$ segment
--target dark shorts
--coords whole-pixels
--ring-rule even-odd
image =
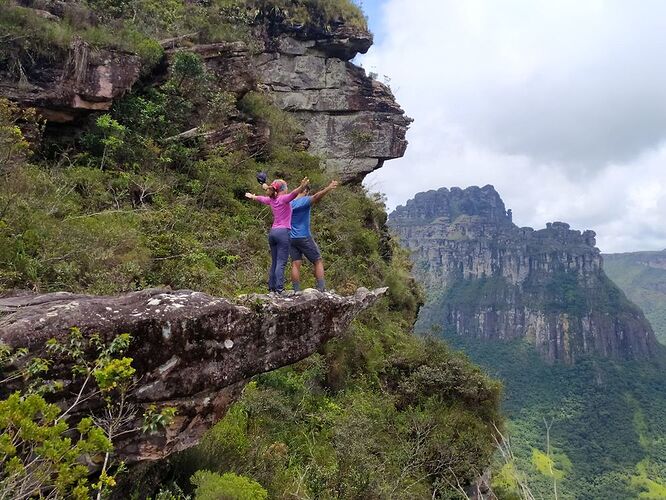
[[[312,263],[314,263],[322,258],[318,246],[312,237],[307,237],[305,238],[292,238],[290,244],[290,256],[293,261],[298,261],[303,259],[303,254]]]

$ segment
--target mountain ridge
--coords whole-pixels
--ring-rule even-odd
[[[612,280],[620,286],[629,298],[641,307],[652,326],[658,339],[662,344],[666,344],[666,249],[659,251],[628,252],[612,254],[603,254],[606,272]]]
[[[442,189],[418,194],[404,206],[399,207],[389,216],[389,225],[412,255],[416,275],[432,295],[420,317],[421,328],[432,321],[460,335],[489,339],[527,338],[547,360],[573,363],[580,357],[591,354],[614,359],[650,359],[657,355],[658,346],[651,327],[638,307],[628,301],[621,291],[604,273],[601,253],[597,247],[594,230],[578,231],[563,222],[548,223],[545,229],[520,228],[512,222],[512,215],[492,185]]]

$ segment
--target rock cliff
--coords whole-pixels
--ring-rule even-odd
[[[520,228],[513,224],[511,215],[493,186],[443,189],[418,194],[404,206],[399,207],[390,215],[389,224],[401,241],[412,253],[416,276],[428,290],[429,302],[420,315],[420,326],[435,323],[456,334],[486,339],[527,338],[548,361],[560,360],[571,364],[586,353],[617,359],[645,359],[655,355],[657,345],[653,331],[640,309],[631,303],[603,271],[603,260],[596,246],[594,231],[572,231],[567,223],[549,223],[545,229]]]
[[[277,106],[293,113],[302,125],[309,151],[322,157],[328,170],[337,174],[345,181],[360,181],[365,175],[382,166],[384,161],[403,156],[407,146],[405,135],[411,119],[406,116],[387,87],[367,76],[364,70],[349,61],[357,54],[366,52],[372,44],[372,36],[366,29],[338,23],[324,27],[292,25],[274,14],[255,19],[251,44],[241,41],[196,45],[183,38],[162,41],[167,51],[166,64],[160,66],[152,76],[156,82],[161,79],[173,54],[182,50],[198,53],[217,77],[220,89],[232,92],[239,97],[253,89],[268,93]],[[19,79],[8,72],[0,72],[0,93],[24,105],[38,108],[45,118],[53,122],[71,122],[90,112],[108,110],[115,99],[127,92],[138,82],[142,69],[140,57],[123,51],[94,48],[76,37],[65,57],[44,61]],[[207,141],[225,144],[230,134],[239,131],[224,124],[223,129],[205,132]],[[50,22],[59,23],[59,19],[55,14]]]
[[[127,422],[127,432],[114,448],[119,456],[129,462],[158,459],[196,444],[202,433],[220,419],[252,376],[294,363],[312,354],[327,340],[342,334],[357,314],[374,303],[386,290],[359,289],[355,295],[346,297],[309,290],[290,296],[274,297],[263,295],[246,296],[234,302],[187,290],[175,291],[152,289],[115,297],[102,297],[66,294],[25,295],[0,299],[0,342],[15,348],[28,348],[31,356],[46,357],[45,344],[51,338],[62,340],[68,336],[71,327],[77,326],[85,336],[98,332],[106,342],[122,333],[130,333],[133,339],[126,355],[134,359],[136,387],[130,394],[130,403],[136,407],[134,418]],[[140,432],[143,411],[151,404],[178,409],[176,418],[163,434],[151,435]],[[71,378],[71,365],[54,360],[48,375],[49,379],[66,381]],[[72,402],[80,387],[66,386],[52,397],[65,408]],[[96,413],[103,406],[101,396],[92,392],[80,408],[84,414]]]
[[[109,110],[116,99],[131,89],[138,79],[141,68],[141,61],[137,55],[117,50],[94,48],[79,38],[75,38],[65,58],[56,58],[41,65],[18,80],[11,73],[0,71],[0,94],[25,106],[36,108],[46,120],[61,123],[71,122],[91,112]]]

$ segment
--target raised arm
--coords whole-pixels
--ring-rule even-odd
[[[298,194],[299,194],[304,191],[309,183],[309,181],[308,177],[304,177],[298,187],[288,194],[286,196],[286,200],[284,201],[290,202],[296,198]]]
[[[339,184],[338,181],[334,180],[325,188],[319,191],[312,196],[311,203],[315,204],[321,200],[326,194],[333,190],[337,188]]]

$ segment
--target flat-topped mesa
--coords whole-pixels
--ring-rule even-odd
[[[507,210],[499,195],[492,186],[474,187],[465,189],[455,188],[420,193],[390,215],[389,225],[412,254],[415,276],[429,289],[430,301],[420,314],[419,326],[426,327],[433,323],[442,325],[446,331],[460,335],[486,339],[506,339],[526,338],[549,360],[560,360],[571,363],[587,353],[617,359],[644,359],[654,357],[658,348],[652,328],[638,307],[631,303],[603,271],[603,263],[593,231],[576,231],[564,222],[549,223],[545,229],[520,228],[513,224],[511,210]]]
[[[354,295],[345,297],[311,290],[289,296],[251,295],[234,302],[187,290],[175,291],[152,289],[114,297],[74,295],[64,293],[0,298],[0,342],[15,348],[28,348],[31,356],[47,357],[45,345],[49,339],[66,340],[72,327],[78,327],[84,335],[99,334],[107,343],[121,333],[131,333],[132,340],[126,355],[134,360],[136,386],[128,397],[137,409],[134,421],[127,424],[129,429],[138,429],[125,435],[115,446],[116,453],[127,462],[158,459],[196,444],[203,433],[222,417],[252,376],[294,363],[312,354],[328,340],[343,333],[357,314],[369,307],[385,293],[386,289],[370,290],[361,288]],[[165,432],[154,435],[141,433],[142,414],[151,403],[159,408],[172,407],[177,410],[176,418]],[[49,380],[71,380],[71,365],[56,362],[48,373]],[[63,408],[70,405],[79,387],[67,387],[52,397]],[[86,414],[100,410],[104,404],[99,396],[95,396],[82,407]]]

